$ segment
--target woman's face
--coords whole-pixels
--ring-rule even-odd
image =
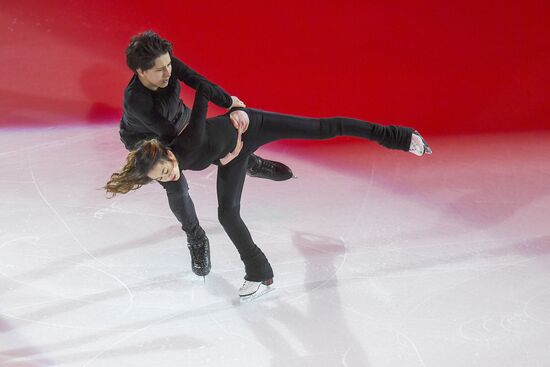
[[[157,163],[149,172],[147,176],[152,179],[160,182],[164,182],[175,181],[179,180],[181,174],[180,172],[178,163],[176,158],[172,152],[168,150],[168,160],[162,160]]]

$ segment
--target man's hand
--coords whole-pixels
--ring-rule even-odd
[[[237,110],[230,113],[230,119],[233,125],[237,130],[241,130],[243,134],[248,129],[249,123],[249,117],[247,113],[241,110]]]
[[[243,132],[242,129],[237,129],[238,131],[238,135],[236,145],[234,150],[226,155],[226,156],[220,159],[220,163],[223,165],[227,164],[239,155],[243,146],[242,137]]]
[[[231,107],[230,105],[229,109],[236,107],[241,107],[245,108],[246,106],[239,98],[235,96],[231,96],[232,102]]]

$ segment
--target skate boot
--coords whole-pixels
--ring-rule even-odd
[[[209,274],[211,268],[210,255],[209,242],[208,238],[205,236],[198,241],[188,245],[190,253],[192,265],[192,272],[198,276],[205,276]]]
[[[255,155],[251,155],[249,158],[249,166],[247,170],[247,174],[252,177],[255,177],[269,179],[275,181],[284,181],[289,179],[293,177],[293,174],[290,168],[282,163],[261,158]]]
[[[259,297],[273,290],[272,283],[273,285],[273,279],[271,278],[261,282],[249,281],[245,280],[243,284],[239,290],[239,296],[241,301],[246,301],[254,299]]]
[[[425,154],[432,154],[432,150],[419,133],[415,130],[412,135],[411,140],[410,149],[409,147],[409,152],[414,154],[418,156],[421,156]]]

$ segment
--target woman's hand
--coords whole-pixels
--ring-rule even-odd
[[[229,109],[236,107],[246,107],[246,106],[239,98],[235,96],[231,96],[232,102],[231,107],[230,105]]]
[[[223,165],[226,165],[239,155],[243,146],[242,137],[243,131],[239,128],[238,131],[237,142],[234,150],[226,155],[226,156],[220,159],[220,163]]]
[[[245,111],[239,110],[230,113],[230,119],[233,125],[237,130],[241,129],[243,134],[248,129],[249,123],[249,117],[248,115]]]

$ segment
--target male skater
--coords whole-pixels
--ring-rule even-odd
[[[120,138],[129,151],[141,140],[155,137],[167,144],[186,128],[192,111],[180,98],[180,81],[196,90],[200,85],[210,90],[211,102],[221,107],[231,109],[235,107],[245,107],[244,103],[234,96],[230,96],[221,88],[203,77],[172,55],[172,44],[151,31],[146,31],[133,37],[126,51],[126,62],[134,74],[124,92],[123,113],[120,124]],[[192,271],[199,276],[206,276],[211,269],[210,258],[209,241],[198,220],[193,202],[190,197],[187,181],[182,173],[177,181],[161,182],[167,193],[170,208],[181,224],[186,234],[192,262]],[[279,181],[287,180],[293,176],[290,168],[279,162],[271,161],[252,155],[247,168],[247,175]]]

